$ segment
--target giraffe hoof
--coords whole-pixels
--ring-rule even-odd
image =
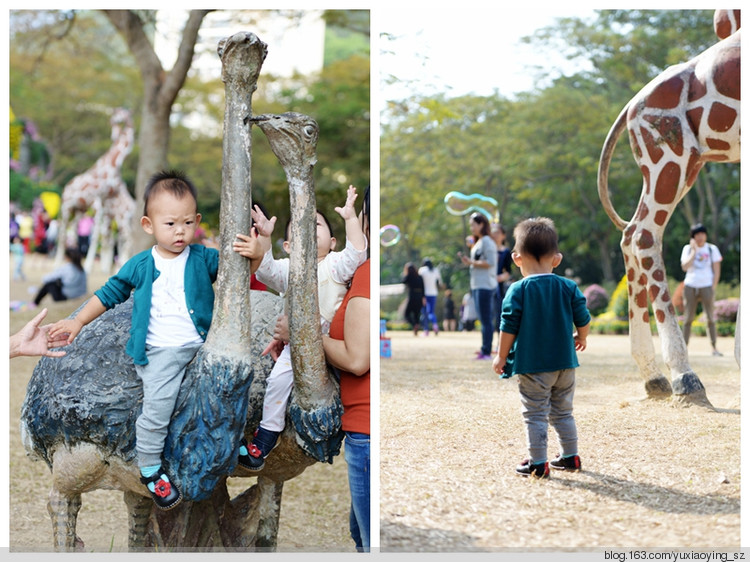
[[[696,405],[708,408],[713,410],[714,408],[706,396],[705,388],[698,377],[694,372],[690,371],[675,378],[672,382],[672,386],[674,389],[674,394],[673,399],[676,404],[687,406],[692,405]]]
[[[666,399],[672,397],[672,387],[667,378],[663,376],[661,376],[648,380],[645,384],[645,388],[648,398],[655,399]]]

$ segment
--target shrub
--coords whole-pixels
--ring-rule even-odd
[[[737,321],[737,317],[739,306],[739,299],[735,298],[730,298],[721,300],[715,302],[714,310],[717,322],[735,323]]]
[[[614,291],[610,301],[609,309],[617,318],[624,319],[628,319],[628,310],[629,306],[628,299],[628,290],[627,277],[623,276]]]
[[[587,307],[592,315],[595,316],[605,311],[609,302],[609,296],[604,288],[597,284],[592,284],[583,291],[583,294],[586,299]]]

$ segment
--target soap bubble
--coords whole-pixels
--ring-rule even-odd
[[[379,232],[380,238],[380,244],[385,247],[389,247],[395,245],[400,241],[401,235],[400,229],[395,225],[389,224],[382,227]]]

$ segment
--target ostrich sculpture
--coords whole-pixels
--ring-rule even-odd
[[[315,198],[312,177],[318,128],[310,118],[299,121],[264,117],[259,121],[289,178],[293,228],[302,247],[293,256],[290,265],[290,334],[298,355],[293,354],[295,389],[289,402],[287,427],[254,486],[230,500],[225,483],[227,477],[248,475],[235,467],[241,436],[251,436],[260,420],[265,380],[272,367],[270,359],[259,356],[283,307],[281,298],[271,294],[249,290],[249,263],[231,250],[234,235],[250,230],[250,159],[251,99],[267,46],[251,33],[238,33],[218,43],[226,92],[224,155],[222,172],[221,249],[213,322],[205,344],[187,370],[165,444],[164,457],[186,499],[172,511],[158,512],[139,481],[135,455],[134,423],[141,406],[141,388],[131,361],[124,353],[133,299],[111,310],[85,328],[60,360],[42,359],[32,375],[22,413],[22,435],[28,453],[46,460],[53,474],[49,505],[56,549],[72,550],[81,544],[74,530],[82,493],[99,488],[123,489],[129,513],[129,548],[275,548],[283,481],[296,476],[316,461],[331,462],[341,443],[340,417],[342,409],[336,384],[325,367],[317,309],[316,272],[313,230],[299,222],[315,216]]]
[[[689,364],[686,345],[678,325],[668,288],[662,253],[662,236],[668,222],[677,205],[691,188],[705,162],[740,162],[740,65],[741,37],[739,11],[718,10],[714,17],[714,28],[721,41],[688,62],[670,67],[645,86],[623,109],[607,136],[600,159],[598,181],[599,195],[605,210],[617,228],[623,231],[621,246],[628,278],[631,351],[645,381],[646,393],[652,398],[673,397],[676,401],[711,406],[702,383]],[[618,138],[627,127],[633,154],[643,174],[643,188],[636,211],[629,223],[623,220],[613,208],[608,192],[608,169]],[[652,303],[664,358],[673,376],[671,384],[657,366],[649,325],[648,300]]]

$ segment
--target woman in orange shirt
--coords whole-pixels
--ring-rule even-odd
[[[331,324],[329,335],[322,338],[327,361],[340,371],[340,389],[343,408],[342,427],[345,432],[345,458],[347,463],[351,498],[350,531],[358,551],[369,552],[370,546],[370,323],[370,258],[356,270],[349,289]],[[370,190],[368,186],[363,198],[363,209],[360,215],[363,230],[369,242],[369,222]]]

